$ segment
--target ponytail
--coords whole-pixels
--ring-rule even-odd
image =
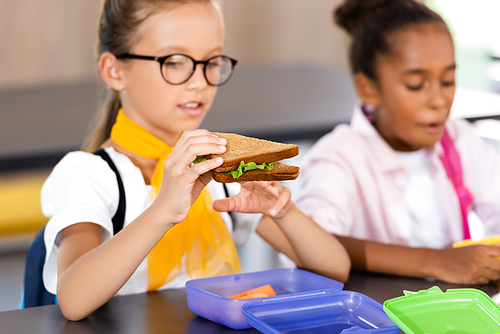
[[[100,148],[103,143],[110,137],[112,127],[116,121],[116,119],[118,112],[122,106],[120,96],[118,91],[112,90],[110,89],[99,114],[98,113],[98,118],[94,129],[84,143],[82,150],[89,152],[93,152]]]

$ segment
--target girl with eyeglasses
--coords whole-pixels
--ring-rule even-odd
[[[211,106],[218,86],[227,83],[237,62],[223,53],[224,32],[220,4],[214,0],[105,0],[99,31],[99,72],[110,91],[99,123],[83,151],[69,153],[54,169],[42,189],[42,206],[45,214],[50,217],[44,236],[47,253],[43,276],[47,291],[56,294],[63,314],[70,320],[83,319],[115,295],[182,287],[187,279],[238,273],[240,269],[234,241],[244,242],[253,229],[279,251],[294,260],[298,266],[345,282],[350,265],[347,254],[335,238],[321,229],[309,218],[300,212],[290,200],[290,191],[276,182],[250,182],[225,189],[222,184],[211,182],[210,171],[223,163],[218,159],[192,164],[196,157],[224,152],[226,143],[206,130],[197,129]],[[102,147],[116,167],[122,182],[120,186],[117,176],[101,156],[90,153]],[[123,209],[124,228],[115,235],[113,223],[117,213]]]
[[[455,77],[456,63],[452,35],[444,20],[423,4],[413,0],[345,0],[334,12],[334,21],[352,37],[349,58],[355,86],[361,102],[355,106],[350,124],[338,127],[318,141],[303,160],[300,198],[296,201],[299,207],[330,233],[337,235],[349,253],[354,268],[388,274],[431,278],[454,283],[481,284],[500,279],[500,247],[496,245],[479,245],[452,249],[452,243],[470,238],[469,211],[475,211],[490,232],[500,232],[500,156],[494,148],[477,136],[466,121],[449,119],[455,92]]]

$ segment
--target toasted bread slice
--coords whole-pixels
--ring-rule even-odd
[[[224,163],[213,171],[218,172],[226,172],[238,168],[241,161],[245,161],[245,163],[254,162],[257,164],[261,164],[270,162],[274,162],[296,156],[299,152],[298,145],[278,143],[261,139],[253,138],[231,133],[220,133],[214,132],[213,134],[221,138],[227,139],[226,152],[223,154],[218,155],[212,154],[207,156],[207,159],[211,159],[222,156]]]
[[[266,168],[263,170],[253,170],[245,172],[238,178],[234,179],[232,175],[227,175],[221,172],[212,171],[212,176],[215,181],[223,183],[241,182],[250,181],[279,181],[292,180],[296,179],[299,175],[299,167],[292,166],[277,162],[270,171]]]

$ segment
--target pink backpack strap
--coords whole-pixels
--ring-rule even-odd
[[[464,239],[470,239],[470,232],[468,222],[468,210],[473,201],[473,196],[472,194],[463,183],[462,172],[462,168],[459,155],[453,142],[446,128],[441,140],[441,144],[443,148],[443,153],[440,157],[447,174],[453,184],[460,203],[462,217],[463,233]]]

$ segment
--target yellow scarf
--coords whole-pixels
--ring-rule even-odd
[[[168,231],[148,255],[148,291],[156,290],[174,279],[181,270],[181,261],[185,254],[187,272],[190,278],[198,278],[239,273],[241,271],[235,246],[232,239],[220,214],[213,209],[212,205],[213,199],[205,188],[191,207],[188,216],[183,222],[176,225]],[[172,149],[162,141],[127,117],[121,108],[111,132],[111,138],[119,145],[125,149],[146,158],[158,159],[151,182],[154,194],[158,195],[163,175],[163,165]]]

